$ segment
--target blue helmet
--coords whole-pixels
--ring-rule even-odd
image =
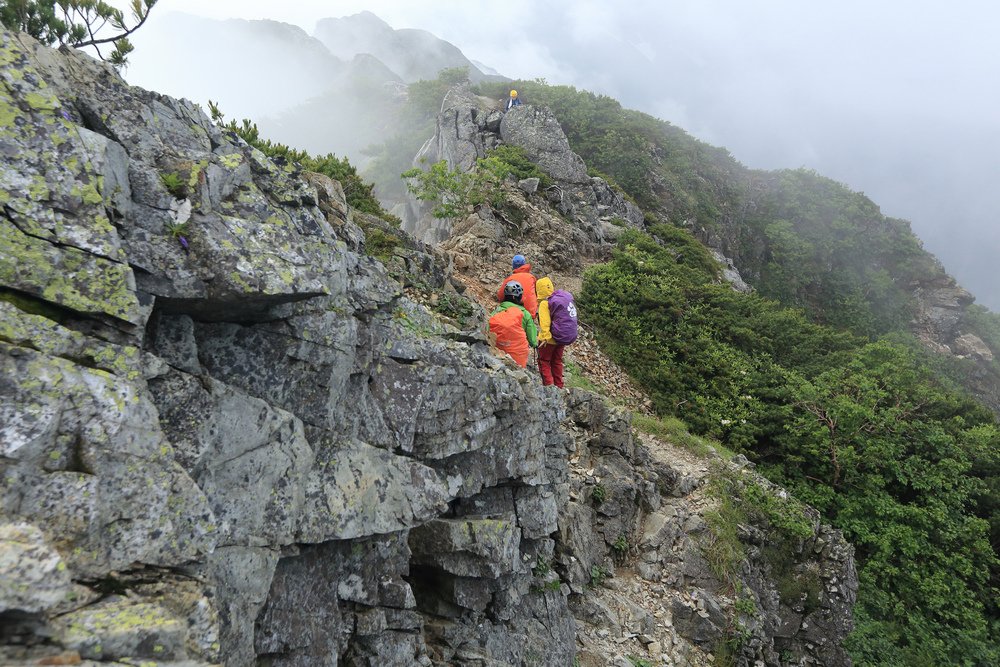
[[[520,254],[518,254],[513,257],[512,262],[512,268],[515,269],[526,264],[527,262],[526,257]]]

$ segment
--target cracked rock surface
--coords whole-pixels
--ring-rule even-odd
[[[697,664],[723,630],[729,602],[703,571],[679,566],[673,545],[698,524],[676,501],[698,491],[692,475],[673,469],[633,435],[628,417],[587,392],[559,392],[489,351],[488,338],[412,298],[420,291],[457,289],[436,251],[407,239],[385,264],[363,253],[365,237],[338,184],[270,159],[212,123],[196,105],[128,86],[113,70],[76,51],[49,49],[22,35],[0,29],[0,492],[0,664],[204,665],[569,665],[592,654],[612,665],[627,648],[589,642],[591,628],[615,621],[607,637],[662,648],[670,664]],[[840,602],[852,596],[850,549],[833,533],[803,552],[836,564],[842,586],[821,601],[830,622],[817,625],[817,609],[771,607],[782,616],[780,632],[756,624],[752,657],[773,665],[777,647],[822,665],[807,625],[836,645],[845,633]],[[644,577],[659,566],[683,592],[661,591],[653,607],[627,618],[604,593],[634,570]],[[575,183],[591,194],[577,201],[581,243],[600,244],[600,221],[617,206],[592,179]],[[472,118],[476,131],[501,132],[500,118]],[[651,619],[670,613],[677,639]],[[605,486],[605,500],[595,506],[590,485]],[[606,572],[607,587],[594,585],[594,567]],[[542,117],[529,136],[552,124]],[[636,548],[621,555],[620,537]],[[691,650],[671,653],[668,640]]]

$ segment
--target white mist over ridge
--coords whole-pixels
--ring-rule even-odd
[[[908,218],[926,246],[985,305],[1000,311],[1000,293],[992,274],[993,255],[1000,246],[1000,230],[991,222],[1000,203],[993,180],[1000,171],[1000,117],[990,112],[999,102],[992,81],[1000,63],[1000,46],[992,33],[1000,8],[976,1],[953,7],[929,2],[886,2],[875,5],[852,0],[825,7],[782,0],[750,5],[722,0],[616,3],[554,1],[543,6],[518,0],[499,4],[380,2],[263,2],[160,0],[148,25],[134,37],[137,45],[130,81],[176,94],[194,95],[154,84],[143,54],[144,35],[172,8],[210,17],[268,18],[295,23],[311,34],[318,20],[369,10],[396,28],[420,28],[456,45],[468,57],[513,78],[543,78],[610,95],[628,106],[670,121],[702,139],[729,149],[737,159],[754,168],[810,168],[868,194],[887,215]],[[196,78],[197,70],[180,68],[157,77]]]

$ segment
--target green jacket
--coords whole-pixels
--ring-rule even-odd
[[[525,332],[529,346],[532,348],[536,348],[538,344],[538,332],[534,321],[531,315],[523,306],[507,301],[503,301],[500,305],[492,314],[494,315],[513,307],[521,308],[522,314],[522,326]]]

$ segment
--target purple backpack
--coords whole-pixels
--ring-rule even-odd
[[[572,294],[562,290],[555,290],[548,299],[549,312],[551,320],[550,328],[553,339],[557,344],[568,345],[574,342],[578,337],[577,313]]]

